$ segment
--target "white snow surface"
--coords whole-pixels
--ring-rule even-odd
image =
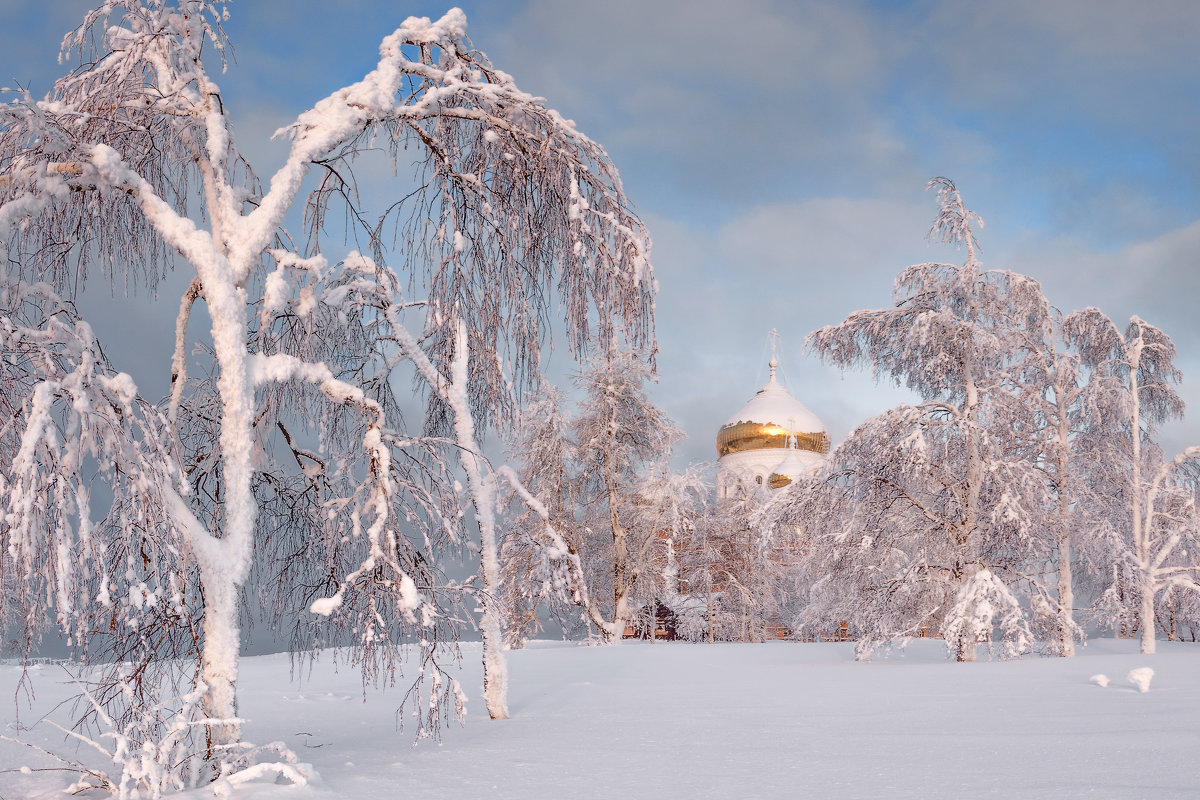
[[[740,410],[726,421],[722,427],[733,425],[742,422],[751,422],[763,424],[773,424],[786,428],[793,433],[810,433],[825,432],[825,427],[818,417],[787,391],[773,376],[764,387]]]
[[[702,644],[626,642],[609,648],[534,641],[529,649],[510,652],[510,720],[489,722],[480,699],[479,644],[466,644],[462,680],[472,696],[468,722],[446,730],[443,741],[412,744],[410,734],[394,730],[399,691],[362,690],[356,669],[334,666],[331,652],[299,682],[291,679],[286,654],[243,659],[240,698],[247,739],[258,744],[280,739],[316,771],[307,786],[274,784],[274,771],[230,789],[231,800],[384,800],[426,798],[728,798],[1197,797],[1200,787],[1191,765],[1200,739],[1200,644],[1162,642],[1155,656],[1138,655],[1136,640],[1094,639],[1073,659],[1028,656],[1019,660],[958,664],[945,661],[944,642],[922,641],[871,662],[854,662],[851,644]],[[52,765],[47,758],[0,740],[0,798],[59,799],[70,778],[36,769]],[[35,666],[36,706],[20,713],[26,723],[47,712],[69,692],[58,666]],[[1098,691],[1091,678],[1099,672],[1123,675],[1151,660],[1155,668],[1155,690],[1144,694],[1128,684]],[[14,735],[12,698],[21,667],[0,665],[3,734]],[[45,746],[64,747],[61,733],[39,728],[24,737]],[[176,797],[212,798],[212,790],[198,789]]]

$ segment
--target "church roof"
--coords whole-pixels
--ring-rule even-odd
[[[770,380],[743,408],[729,418],[722,427],[748,422],[777,425],[795,432],[816,433],[825,431],[825,427],[814,413],[793,397],[776,379],[773,368]]]

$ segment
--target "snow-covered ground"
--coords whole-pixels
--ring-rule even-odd
[[[488,722],[479,697],[478,645],[465,644],[464,684],[473,695],[467,724],[446,730],[442,743],[420,742],[395,729],[396,690],[362,692],[357,672],[323,661],[302,683],[292,681],[287,655],[246,658],[242,667],[241,708],[250,742],[284,741],[320,775],[307,787],[246,784],[232,792],[232,800],[477,798],[962,798],[966,797],[1200,798],[1200,776],[1193,767],[1200,748],[1200,645],[1161,643],[1158,655],[1141,657],[1133,640],[1098,639],[1070,660],[1032,657],[1013,662],[947,663],[941,642],[922,641],[869,663],[855,663],[848,644],[738,644],[626,643],[612,648],[543,642],[510,655],[510,721]],[[0,772],[0,800],[59,797],[68,780],[55,773]],[[47,710],[68,693],[55,666],[38,668],[36,709]],[[0,666],[4,732],[10,735],[18,666]],[[27,750],[0,741],[0,767],[48,765]],[[1155,672],[1144,694],[1126,680],[1131,670],[1148,666]],[[46,731],[25,736],[61,744],[61,736]],[[1104,688],[1092,679],[1101,673],[1112,681]],[[209,790],[195,790],[188,799],[213,796]]]

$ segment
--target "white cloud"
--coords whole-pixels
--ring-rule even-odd
[[[512,19],[504,33],[488,32],[487,51],[528,90],[543,95],[609,149],[645,199],[657,186],[638,182],[639,172],[651,173],[670,190],[699,193],[719,201],[761,202],[765,188],[779,198],[792,192],[793,184],[776,185],[789,171],[835,173],[869,182],[903,162],[904,145],[877,111],[878,97],[890,80],[886,65],[899,48],[898,41],[861,12],[844,4],[747,2],[591,2],[537,0]]]
[[[1124,94],[1132,81],[1143,87],[1147,76],[1156,84],[1186,86],[1200,68],[1193,56],[1194,43],[1200,35],[1200,7],[1189,0],[1155,0],[1134,4],[1118,0],[1016,0],[1004,3],[939,3],[919,28],[925,38],[923,49],[931,61],[930,80],[943,80],[966,104],[985,103],[1014,104],[1026,108],[1032,98],[1062,96],[1071,109],[1083,102],[1091,112],[1115,120],[1128,115],[1129,107],[1111,104],[1115,96],[1137,103],[1139,96]]]

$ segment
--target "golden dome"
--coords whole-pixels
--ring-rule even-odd
[[[770,380],[742,409],[728,420],[719,430],[716,441],[718,458],[732,453],[776,448],[783,449],[789,447],[789,438],[794,437],[796,449],[822,454],[829,453],[830,445],[824,426],[819,419],[776,381],[775,374],[777,363],[773,358],[770,364]]]

